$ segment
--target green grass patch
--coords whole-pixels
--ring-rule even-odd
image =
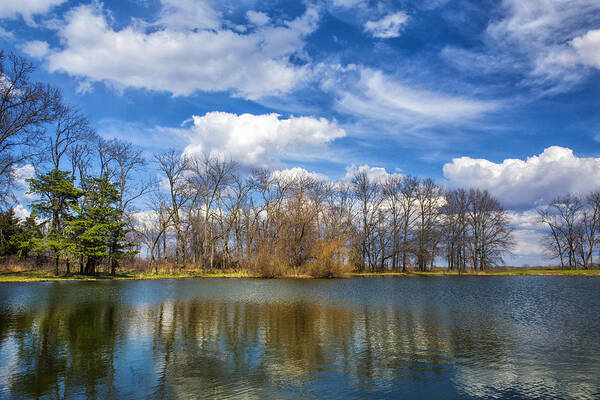
[[[81,281],[104,280],[149,280],[172,279],[199,278],[247,278],[258,277],[246,271],[217,271],[207,272],[192,270],[169,273],[165,272],[153,273],[146,273],[134,271],[123,271],[114,276],[103,274],[92,276],[73,274],[68,274],[55,275],[49,271],[8,271],[0,272],[0,282],[29,282],[52,281]]]
[[[123,271],[115,276],[101,274],[94,276],[89,276],[73,274],[68,275],[64,274],[56,276],[49,271],[28,270],[30,271],[8,271],[0,272],[0,282],[32,282],[55,281],[83,281],[106,280],[152,280],[198,278],[260,278],[260,276],[246,271],[204,271],[194,270],[169,273],[165,272],[153,273],[143,273],[135,271]],[[394,272],[352,272],[343,275],[346,277],[406,276],[437,276],[460,275],[495,276],[527,275],[536,276],[600,276],[600,269],[590,270],[530,269],[522,270],[511,270],[482,272],[468,271],[460,273],[453,271],[438,270],[421,272],[422,271]],[[290,275],[281,278],[311,278],[307,275]]]
[[[405,273],[399,272],[358,272],[347,274],[350,276],[358,277],[379,276],[405,276],[414,275],[429,276],[466,275],[489,276],[531,275],[534,276],[600,276],[600,270],[564,270],[554,269],[550,270],[546,269],[529,269],[525,270],[511,270],[493,271],[467,271],[463,272],[439,270],[433,271],[409,271]]]

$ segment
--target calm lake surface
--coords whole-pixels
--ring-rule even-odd
[[[320,280],[199,279],[156,281],[17,283],[0,283],[0,398],[87,398],[110,399],[173,398],[371,399],[390,398],[600,398],[600,277],[464,277],[391,277]]]

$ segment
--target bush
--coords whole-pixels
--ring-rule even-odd
[[[328,278],[340,277],[349,272],[351,268],[343,262],[346,251],[346,244],[340,240],[334,240],[326,242],[320,239],[314,246],[313,255],[313,260],[305,266],[307,274],[313,277]]]
[[[277,278],[285,275],[287,270],[286,266],[281,261],[276,251],[274,251],[267,246],[259,246],[255,260],[250,264],[252,272],[264,278]]]

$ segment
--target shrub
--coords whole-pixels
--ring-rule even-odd
[[[347,245],[341,240],[334,240],[328,241],[318,240],[313,249],[313,260],[307,264],[305,268],[307,274],[313,277],[331,278],[336,277],[340,277],[350,271],[350,267],[344,263],[344,259],[347,252]]]

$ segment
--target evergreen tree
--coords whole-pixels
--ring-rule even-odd
[[[14,210],[11,208],[3,212],[0,212],[0,256],[7,256],[16,254],[18,249],[14,242],[14,238],[19,232],[20,227],[19,224],[19,218],[14,215]]]
[[[35,241],[42,238],[42,231],[36,221],[35,214],[32,214],[23,221],[19,222],[19,228],[13,237],[12,241],[17,251],[16,253],[19,259],[26,259],[35,246]]]
[[[46,219],[43,224],[48,226],[46,233],[43,238],[33,239],[33,250],[37,251],[52,250],[55,260],[55,274],[58,275],[58,269],[61,257],[65,257],[68,253],[70,247],[69,238],[64,235],[64,229],[65,225],[72,217],[72,212],[77,206],[77,200],[84,193],[73,185],[73,178],[69,172],[54,169],[49,172],[35,178],[27,179],[30,185],[30,189],[28,193],[37,194],[40,200],[31,204],[35,213],[41,217]]]
[[[86,196],[80,207],[78,207],[79,215],[68,222],[67,229],[71,238],[70,243],[70,253],[87,259],[84,274],[95,274],[97,266],[104,257],[109,260],[112,274],[114,275],[119,259],[127,254],[131,254],[130,250],[133,246],[126,238],[127,231],[126,224],[122,221],[118,206],[119,197],[117,188],[109,180],[107,175],[101,178],[91,178],[86,183]]]

